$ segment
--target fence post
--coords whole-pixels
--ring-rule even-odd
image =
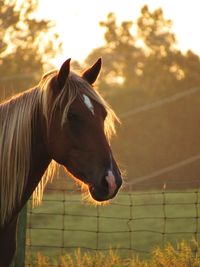
[[[20,212],[18,225],[17,234],[17,248],[16,255],[14,261],[13,267],[24,267],[25,265],[25,256],[26,238],[26,232],[27,214],[27,205],[25,205],[21,212]]]

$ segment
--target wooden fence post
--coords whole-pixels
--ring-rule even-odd
[[[20,212],[18,225],[17,234],[17,249],[14,261],[13,267],[25,267],[25,259],[26,241],[26,233],[27,215],[27,205],[25,205],[21,212]]]

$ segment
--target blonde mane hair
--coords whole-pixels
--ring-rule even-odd
[[[47,132],[48,133],[49,126],[56,110],[59,105],[61,106],[65,105],[62,117],[62,125],[66,117],[71,104],[74,100],[77,97],[84,93],[92,99],[102,105],[106,110],[108,114],[105,123],[105,132],[109,140],[115,130],[114,122],[118,119],[114,112],[111,108],[96,90],[95,90],[83,79],[71,71],[64,87],[57,95],[54,99],[51,87],[52,86],[51,81],[57,75],[57,71],[52,71],[44,75],[38,86],[14,97],[5,102],[1,103],[0,108],[0,194],[0,226],[4,224],[10,217],[14,208],[20,203],[27,183],[28,176],[30,169],[32,140],[34,129],[33,119],[36,114],[37,107],[40,107],[46,120]],[[44,189],[47,182],[51,180],[54,174],[56,163],[52,160],[36,189],[33,195],[34,203],[39,203],[42,199]]]

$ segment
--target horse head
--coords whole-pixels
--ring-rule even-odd
[[[117,193],[122,183],[120,171],[115,160],[110,146],[108,133],[114,131],[114,119],[117,118],[114,112],[96,90],[92,86],[98,77],[101,67],[101,58],[93,66],[88,69],[80,76],[70,71],[70,58],[63,63],[63,64],[58,72],[53,77],[49,83],[47,95],[48,95],[47,112],[47,145],[50,157],[63,166],[76,178],[88,186],[92,198],[98,201],[103,201],[113,198]]]

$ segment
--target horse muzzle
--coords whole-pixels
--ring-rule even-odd
[[[101,183],[90,185],[89,187],[89,191],[93,199],[100,202],[108,200],[114,198],[118,192],[122,184],[122,179],[121,175],[118,170],[116,171],[114,171],[108,170],[107,174],[104,176],[102,178],[100,182]]]

